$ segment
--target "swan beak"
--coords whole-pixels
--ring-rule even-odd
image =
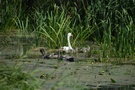
[[[73,34],[70,35],[73,37]]]

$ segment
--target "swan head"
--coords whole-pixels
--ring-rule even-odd
[[[69,38],[71,36],[73,36],[72,33],[68,33]]]

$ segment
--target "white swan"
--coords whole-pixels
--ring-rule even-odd
[[[68,46],[61,47],[63,48],[61,49],[67,53],[71,51],[75,51],[74,50],[71,45],[70,41],[70,37],[73,36],[72,33],[68,33],[67,37],[68,45]]]

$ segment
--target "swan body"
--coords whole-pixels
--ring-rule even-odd
[[[68,46],[61,47],[63,48],[61,49],[67,53],[71,51],[75,51],[74,50],[71,45],[70,41],[70,37],[73,36],[72,33],[68,33],[67,37],[68,45]]]

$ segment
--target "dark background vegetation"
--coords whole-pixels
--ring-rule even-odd
[[[114,51],[117,51],[116,56],[126,57],[133,56],[134,56],[135,46],[134,48],[135,42],[135,14],[134,16],[135,10],[135,1],[133,0],[1,0],[0,3],[0,31],[5,32],[9,32],[7,31],[11,29],[9,28],[15,28],[16,26],[14,19],[19,18],[20,21],[25,21],[27,16],[29,19],[29,24],[28,28],[29,32],[32,32],[38,25],[36,22],[37,17],[35,17],[35,13],[38,11],[40,13],[46,13],[46,12],[60,15],[63,10],[66,16],[70,16],[71,23],[70,25],[74,24],[75,22],[75,26],[82,26],[84,30],[88,27],[93,27],[94,31],[87,39],[88,40],[92,40],[102,44],[103,51],[109,48],[109,52],[111,51],[112,47],[114,47]],[[122,55],[120,54],[118,53],[122,53]],[[76,32],[78,32],[77,29]]]

